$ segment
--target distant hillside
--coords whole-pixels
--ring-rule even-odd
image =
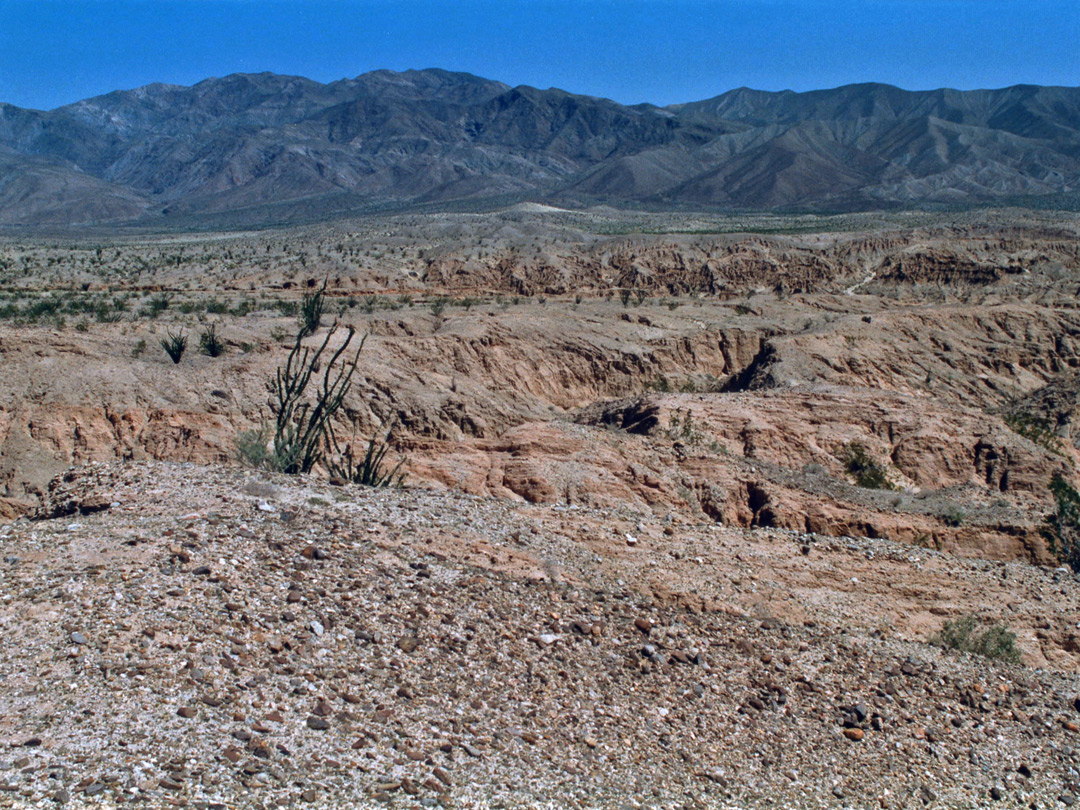
[[[378,71],[324,85],[301,77],[237,74],[185,87],[158,84],[112,93],[46,112],[0,104],[0,224],[42,226],[131,222],[167,224],[201,220],[292,221],[384,206],[440,205],[525,198],[563,203],[736,208],[844,210],[927,204],[973,204],[1076,192],[1080,185],[1080,88],[1018,86],[999,90],[907,92],[887,85],[865,84],[804,93],[735,90],[709,100],[661,108],[505,84],[460,73],[425,71]]]

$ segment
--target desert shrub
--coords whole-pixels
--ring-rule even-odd
[[[300,327],[299,338],[312,334],[321,326],[325,307],[324,296],[328,280],[324,280],[322,286],[316,291],[310,294],[304,294],[300,303],[298,317]]]
[[[330,464],[331,473],[354,483],[375,487],[398,487],[403,485],[405,474],[402,470],[406,460],[403,456],[393,468],[387,468],[386,456],[390,448],[393,429],[397,425],[395,420],[387,430],[385,436],[380,438],[378,432],[369,440],[363,459],[355,459],[350,443],[342,452],[334,441],[335,458]]]
[[[313,403],[306,395],[308,385],[323,366],[322,359],[331,339],[338,330],[336,325],[327,332],[321,345],[314,351],[301,345],[305,332],[301,329],[284,366],[278,368],[272,386],[272,408],[275,418],[272,460],[279,471],[292,474],[309,472],[322,460],[326,447],[335,444],[330,420],[340,408],[349,389],[366,336],[362,338],[353,358],[338,365],[337,361],[347,352],[355,334],[355,329],[348,326],[346,340],[327,359]]]
[[[141,356],[145,351],[147,347],[147,341],[144,339],[139,339],[131,351],[131,356],[134,358]]]
[[[181,329],[177,334],[167,331],[167,337],[160,339],[160,344],[175,365],[179,363],[187,345],[187,338]]]
[[[204,354],[211,357],[218,357],[225,353],[226,348],[224,342],[218,334],[216,324],[211,324],[200,333],[199,340],[200,351]]]
[[[1005,416],[1004,420],[1008,427],[1018,434],[1049,451],[1058,455],[1063,455],[1061,439],[1054,433],[1051,423],[1046,419],[1032,414],[1020,412]]]
[[[289,300],[279,299],[274,302],[273,306],[285,317],[296,317],[299,313],[299,306],[297,302]]]
[[[449,300],[447,297],[437,297],[430,303],[430,309],[433,315],[437,317],[442,315]]]
[[[996,623],[985,626],[974,616],[969,614],[955,620],[946,621],[941,631],[931,638],[931,642],[939,645],[946,649],[956,650],[1017,664],[1022,656],[1016,645],[1016,635],[1006,627]]]
[[[942,521],[948,526],[955,528],[962,525],[966,517],[964,511],[956,507],[952,507],[942,515]]]
[[[272,458],[272,453],[269,448],[269,444],[272,434],[268,425],[262,424],[259,428],[240,432],[235,439],[235,445],[236,455],[239,461],[247,466],[263,469],[274,469],[278,466]]]
[[[1075,572],[1080,572],[1080,494],[1060,475],[1054,475],[1050,484],[1050,489],[1056,503],[1056,511],[1046,519],[1041,533],[1046,538],[1051,550],[1061,562],[1067,565]]]
[[[894,487],[888,479],[885,469],[872,458],[865,447],[861,443],[853,442],[845,446],[843,458],[843,463],[848,474],[852,476],[858,486],[870,489],[893,489]]]
[[[169,307],[171,296],[167,294],[162,294],[151,298],[147,315],[151,318],[155,318]]]
[[[631,289],[625,288],[620,290],[619,295],[621,303],[623,307],[627,307],[629,303],[631,297],[633,293]]]

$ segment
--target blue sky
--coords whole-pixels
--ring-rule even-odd
[[[662,104],[706,98],[736,87],[806,90],[877,80],[910,89],[999,87],[1018,83],[1080,85],[1080,2],[1076,0],[675,0],[291,0],[0,0],[0,101],[43,110],[101,93],[159,81],[188,85],[207,77],[266,70],[330,81],[372,70],[435,67],[466,71],[509,83],[561,88],[629,103],[645,101]]]

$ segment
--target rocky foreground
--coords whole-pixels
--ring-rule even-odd
[[[234,468],[148,462],[77,467],[55,481],[38,515],[1,527],[0,806],[271,807],[275,806],[614,807],[1066,807],[1080,798],[1080,690],[1075,675],[1080,647],[1080,583],[1062,570],[962,558],[883,540],[835,538],[775,529],[744,530],[620,509],[512,502],[444,492],[336,487],[312,479],[256,477]],[[1008,664],[939,649],[925,641],[944,621],[972,612],[1015,629],[1025,664]]]

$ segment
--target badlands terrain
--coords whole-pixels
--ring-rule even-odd
[[[486,214],[411,213],[276,230],[199,233],[4,234],[0,239],[0,572],[0,805],[314,806],[583,807],[1066,807],[1080,799],[1080,582],[1057,559],[1042,530],[1055,508],[1051,478],[1079,483],[1080,223],[1074,214],[1022,210],[829,216],[685,216],[524,204]],[[315,346],[337,322],[368,336],[334,430],[356,446],[391,430],[391,457],[405,459],[405,487],[379,490],[330,480],[325,470],[292,478],[241,464],[236,439],[273,419],[270,384],[297,333],[296,305],[326,283],[327,309]],[[946,621],[968,617],[1015,632],[1019,660],[991,660],[931,643]],[[221,357],[200,353],[197,338],[212,325],[226,345]],[[159,342],[183,331],[189,348],[175,365]]]

